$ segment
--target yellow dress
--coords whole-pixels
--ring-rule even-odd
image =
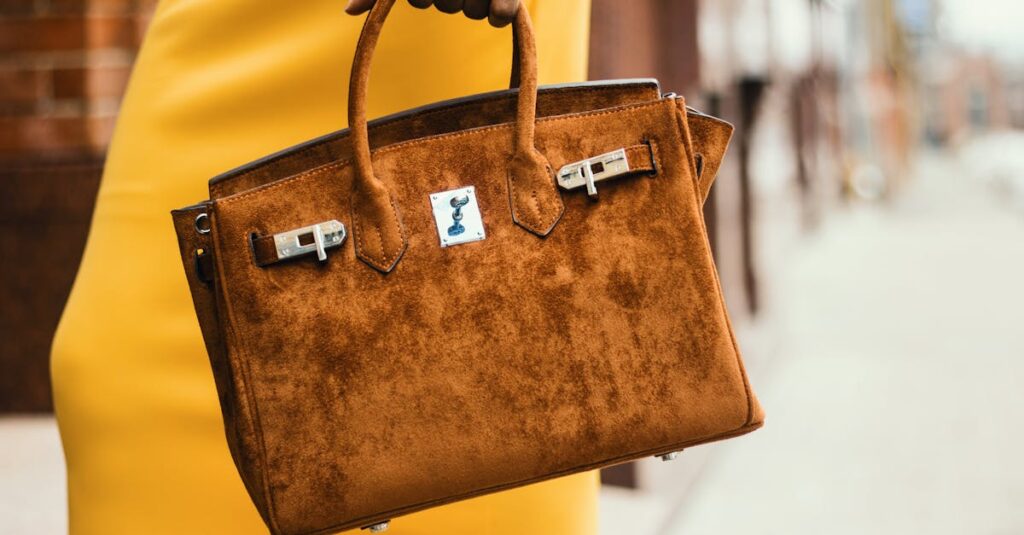
[[[250,534],[266,532],[237,475],[226,446],[213,381],[177,253],[169,211],[206,197],[207,178],[288,146],[345,126],[348,70],[362,19],[343,14],[344,0],[309,0],[301,2],[254,2],[250,0],[162,0],[154,16],[129,85],[108,158],[84,258],[53,345],[52,370],[56,408],[67,464],[71,534]],[[375,55],[369,104],[372,117],[434,101],[500,88],[507,84],[512,33],[461,17],[414,9],[402,1],[392,12]],[[433,509],[396,520],[389,534],[596,534],[597,474],[589,473]],[[537,30],[542,84],[585,79],[589,0],[526,0]]]

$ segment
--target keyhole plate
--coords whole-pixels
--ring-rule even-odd
[[[484,240],[486,235],[474,186],[468,186],[430,194],[429,196],[441,247],[445,247]],[[459,223],[463,229],[462,232],[453,235],[448,232],[453,226],[455,209],[451,203],[452,199],[461,196],[467,196],[469,200],[461,209],[462,218]]]

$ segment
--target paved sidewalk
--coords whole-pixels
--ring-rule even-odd
[[[781,346],[770,361],[753,363],[752,377],[768,415],[765,429],[719,446],[665,534],[669,535],[774,534],[1024,534],[1024,311],[1024,213],[1016,213],[950,161],[926,160],[912,188],[887,207],[855,207],[830,216],[826,226],[803,241],[775,284],[773,325],[779,325]]]
[[[54,419],[48,416],[5,416],[0,419],[0,535],[45,535],[67,533],[66,482],[61,444]]]

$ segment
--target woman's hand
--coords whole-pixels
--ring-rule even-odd
[[[487,18],[492,26],[501,27],[508,25],[513,21],[520,4],[520,0],[408,0],[411,5],[418,8],[425,9],[433,5],[440,11],[453,14],[461,11],[469,18],[479,20]],[[345,11],[352,15],[364,13],[372,7],[376,0],[349,0]]]

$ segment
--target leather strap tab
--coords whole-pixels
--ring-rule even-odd
[[[630,167],[630,173],[645,173],[653,175],[659,173],[659,168],[657,158],[657,146],[652,140],[647,143],[631,146],[625,148],[626,157]]]
[[[364,192],[368,184],[357,185],[353,191],[352,214],[353,227],[352,231],[357,257],[372,267],[383,273],[390,273],[407,248],[408,242],[398,209],[390,193],[378,182],[370,187],[380,190],[372,195]]]
[[[557,186],[552,168],[545,158],[538,152],[534,150],[529,152],[519,152],[514,155],[509,163],[508,186],[513,222],[534,234],[543,237],[550,233],[565,211]]]
[[[253,236],[251,240],[252,251],[255,262],[259,267],[264,267],[281,261],[278,257],[275,241],[271,234],[266,236]]]
[[[564,205],[550,164],[534,145],[538,83],[537,76],[537,49],[531,22],[526,7],[520,7],[516,16],[514,37],[519,54],[520,82],[514,138],[513,156],[509,162],[508,187],[513,221],[533,234],[543,237],[551,232],[564,212]]]

